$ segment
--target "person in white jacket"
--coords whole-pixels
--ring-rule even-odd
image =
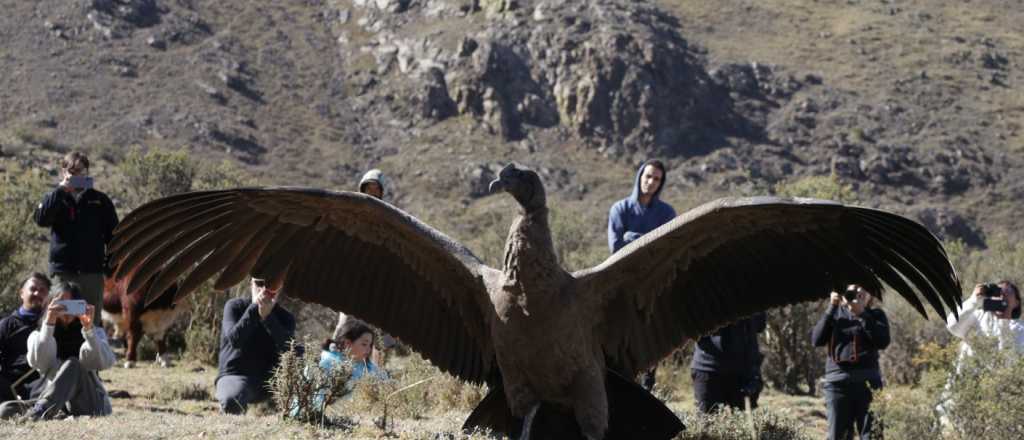
[[[959,311],[959,320],[952,312],[947,318],[947,329],[955,336],[963,340],[960,351],[960,359],[974,354],[966,340],[974,335],[996,338],[998,350],[1012,349],[1024,355],[1024,324],[1021,320],[1021,302],[1018,286],[1008,281],[1001,281],[992,285],[977,284],[974,289],[971,296],[965,300]],[[985,299],[991,299],[995,301],[1005,301],[1005,310],[984,310]],[[999,292],[986,295],[986,290],[998,288]]]
[[[99,416],[108,415],[112,412],[110,398],[96,372],[111,367],[115,362],[115,356],[109,346],[106,334],[102,327],[94,326],[94,305],[88,304],[83,315],[73,315],[66,313],[67,309],[59,300],[82,299],[81,290],[76,284],[70,283],[57,286],[39,328],[28,337],[27,361],[44,379],[43,390],[35,400],[5,402],[0,407],[0,418],[11,418],[22,414],[29,420],[51,419],[63,414],[74,416]]]
[[[950,422],[948,415],[952,413],[955,403],[950,395],[954,377],[960,374],[965,358],[973,356],[974,352],[968,342],[969,338],[978,337],[995,338],[998,350],[1013,350],[1020,355],[1024,355],[1024,323],[1021,319],[1021,299],[1019,289],[1016,285],[1008,281],[1000,281],[993,284],[977,284],[971,295],[963,303],[958,312],[958,316],[951,313],[947,316],[947,328],[950,333],[962,340],[956,365],[956,373],[950,376],[941,400],[936,409],[944,426],[948,426]],[[991,310],[984,310],[985,299],[991,299],[997,306],[999,301],[1005,301],[1005,308],[995,307]]]

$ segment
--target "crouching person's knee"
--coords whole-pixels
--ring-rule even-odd
[[[224,376],[217,380],[216,387],[216,395],[222,413],[231,414],[241,414],[245,413],[250,399],[245,378],[238,376]]]
[[[238,396],[230,397],[230,396],[220,400],[220,409],[222,413],[239,415],[246,413],[246,406],[239,398],[243,396]]]

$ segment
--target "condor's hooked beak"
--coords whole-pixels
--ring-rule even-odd
[[[489,185],[488,190],[490,194],[494,194],[501,191],[505,191],[506,189],[504,182],[499,178],[490,182]]]
[[[490,182],[488,190],[490,194],[494,194],[500,191],[507,191],[509,186],[510,180],[514,179],[515,168],[513,164],[509,164],[500,171],[498,175],[498,178]]]

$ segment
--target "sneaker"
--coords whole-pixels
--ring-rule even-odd
[[[24,414],[23,418],[30,421],[45,420],[52,418],[56,415],[56,411],[50,411],[52,408],[43,400],[39,400]],[[48,411],[52,414],[48,414]]]

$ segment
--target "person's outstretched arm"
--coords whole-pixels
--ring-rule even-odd
[[[831,303],[826,311],[812,329],[811,340],[813,346],[818,347],[826,346],[831,336],[836,314],[839,306]]]

